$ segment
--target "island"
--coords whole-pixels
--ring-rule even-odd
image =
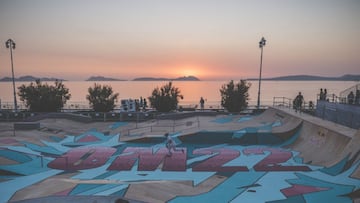
[[[296,75],[284,76],[269,78],[262,78],[262,80],[266,80],[283,81],[360,81],[360,75],[355,75],[348,74],[338,77],[325,77],[321,76],[305,75]],[[258,80],[258,78],[250,78],[247,80]]]
[[[122,79],[111,78],[100,76],[92,76],[85,81],[127,81]]]
[[[67,80],[56,78],[41,77],[27,76],[22,76],[18,78],[14,78],[15,81],[20,82],[30,82],[38,80],[43,81],[65,81]],[[0,79],[0,82],[11,82],[12,80],[12,78],[10,77],[5,77]]]
[[[194,76],[182,76],[184,77],[172,78],[162,78],[146,77],[142,77],[133,79],[133,81],[199,81],[201,80]]]

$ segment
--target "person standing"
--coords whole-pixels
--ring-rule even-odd
[[[302,105],[304,101],[303,95],[302,95],[300,91],[299,94],[296,96],[295,101],[295,112],[299,111],[299,113],[301,113]]]
[[[348,95],[347,97],[348,103],[349,104],[353,104],[354,102],[354,94],[352,90]]]
[[[360,103],[360,90],[356,90],[355,99],[355,105],[359,105]]]
[[[200,104],[201,110],[204,110],[204,104],[205,102],[202,96],[200,99]]]
[[[319,100],[324,100],[324,93],[322,87],[320,90]]]

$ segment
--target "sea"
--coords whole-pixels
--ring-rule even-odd
[[[274,97],[294,99],[299,92],[301,92],[306,102],[312,101],[316,102],[320,89],[327,89],[328,95],[340,96],[341,92],[359,83],[355,81],[274,81],[265,80],[261,81],[260,98],[260,105],[264,106],[273,105]],[[114,92],[119,94],[118,100],[116,108],[120,108],[120,101],[126,99],[132,99],[147,98],[151,95],[154,88],[163,86],[169,81],[100,81],[96,82],[90,81],[63,81],[64,86],[70,89],[71,99],[66,104],[65,108],[89,108],[88,102],[85,97],[88,93],[88,88],[94,86],[95,83],[105,85],[111,86]],[[178,87],[184,98],[179,101],[179,105],[188,106],[193,106],[198,105],[201,97],[205,98],[205,108],[221,108],[221,99],[220,90],[222,86],[230,82],[228,81],[173,81],[173,86]],[[12,82],[0,82],[0,100],[2,109],[12,109],[14,101]],[[257,105],[259,85],[258,80],[247,80],[251,85],[249,92],[249,105],[253,106]],[[25,108],[23,104],[17,94],[17,101],[20,108]],[[23,84],[27,85],[31,82],[16,82],[16,88]],[[50,86],[54,84],[53,82],[47,82]]]

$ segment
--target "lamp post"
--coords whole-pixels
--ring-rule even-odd
[[[257,109],[261,108],[260,107],[260,92],[261,86],[262,70],[262,66],[263,50],[264,45],[265,47],[266,41],[264,37],[263,36],[259,43],[259,47],[261,50],[260,66],[259,82],[258,94],[257,105]]]
[[[13,57],[12,50],[15,49],[15,43],[12,39],[8,39],[5,44],[6,44],[6,48],[9,48],[10,50],[11,61],[12,75],[13,88],[14,100],[14,106],[16,113],[17,111],[17,103],[16,96],[15,83],[14,72],[13,61]]]

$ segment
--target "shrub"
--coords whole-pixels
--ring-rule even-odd
[[[251,84],[246,82],[246,80],[240,80],[240,82],[236,84],[235,85],[232,79],[228,84],[224,84],[220,90],[221,96],[221,104],[224,108],[230,112],[239,112],[244,109],[247,108],[249,98],[248,89],[250,88]]]
[[[178,104],[179,98],[183,100],[183,96],[180,94],[180,90],[172,85],[172,82],[168,82],[170,83],[166,84],[160,88],[158,88],[158,87],[153,90],[152,95],[148,98],[150,102],[150,105],[158,111],[161,112],[169,112],[173,110],[176,110]]]
[[[99,112],[108,112],[114,109],[115,105],[115,103],[117,100],[119,94],[118,93],[114,94],[111,86],[104,85],[104,86],[95,83],[93,88],[92,86],[88,88],[88,93],[89,93],[86,97],[86,98],[89,102],[90,106],[92,107],[94,111]]]
[[[18,87],[19,92],[18,93],[20,100],[25,102],[26,107],[28,107],[30,111],[37,112],[55,112],[60,110],[66,103],[66,101],[70,99],[71,95],[69,93],[69,89],[64,86],[61,81],[56,80],[54,86],[49,85],[46,83],[42,84],[40,80],[36,80],[35,83],[31,82],[28,86],[24,85],[24,84]]]

